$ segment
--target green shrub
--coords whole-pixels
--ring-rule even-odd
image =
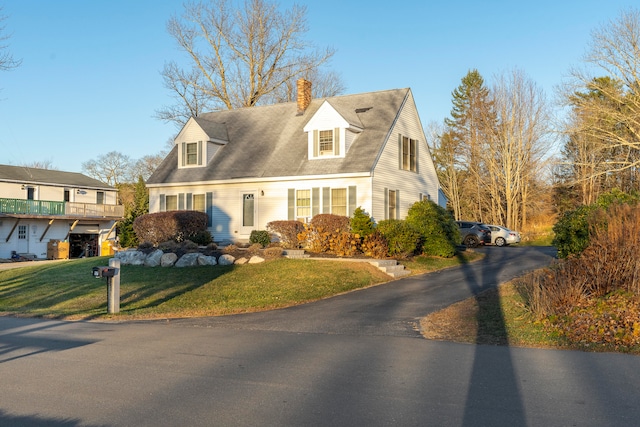
[[[594,205],[581,206],[573,210],[565,212],[553,227],[553,231],[555,235],[552,244],[558,249],[558,258],[565,258],[572,254],[579,254],[588,246],[589,240],[589,223],[588,219],[591,213],[598,208]]]
[[[271,237],[269,232],[265,230],[253,230],[250,235],[249,243],[253,244],[257,243],[261,245],[263,248],[267,246],[271,243]]]
[[[616,189],[610,191],[599,196],[595,204],[580,206],[573,210],[565,212],[554,226],[553,229],[555,236],[552,244],[558,249],[558,258],[565,258],[573,254],[581,254],[589,244],[591,235],[598,229],[605,225],[606,228],[606,222],[597,220],[597,218],[605,218],[602,212],[607,212],[614,206],[618,206],[622,204],[636,205],[640,198],[637,193],[628,194]]]
[[[186,239],[191,241],[201,246],[206,246],[212,242],[212,237],[209,231],[205,230],[195,232],[185,235]]]
[[[420,233],[410,224],[403,220],[383,220],[378,223],[376,229],[385,239],[388,245],[389,251],[389,255],[404,257],[414,254],[418,246],[420,239]]]
[[[444,257],[451,257],[455,255],[457,244],[461,239],[459,229],[456,224],[453,217],[443,208],[428,199],[414,203],[409,209],[406,222],[419,232],[421,237],[420,248],[423,254]]]
[[[355,209],[353,216],[350,220],[350,224],[351,232],[358,235],[363,238],[374,232],[375,226],[373,221],[369,215],[360,207]]]

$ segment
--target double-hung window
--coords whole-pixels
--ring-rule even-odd
[[[311,190],[308,189],[304,190],[296,190],[296,219],[305,222],[311,217]]]
[[[205,194],[194,194],[193,197],[193,210],[195,211],[206,212],[205,201]]]
[[[202,164],[202,140],[197,142],[182,142],[182,150],[181,154],[182,158],[181,165],[184,166],[197,166]]]
[[[319,133],[319,156],[330,155],[334,155],[334,145],[333,130],[320,130]]]
[[[310,157],[315,158],[330,157],[339,156],[341,151],[340,144],[340,128],[333,128],[335,129],[316,130],[318,129],[312,131],[313,139],[313,149],[311,154],[310,152]]]
[[[388,190],[388,219],[398,219],[397,210],[397,194],[396,190]]]
[[[400,147],[401,153],[400,168],[404,170],[416,172],[417,170],[417,140],[409,138],[404,136],[400,136]]]
[[[178,208],[178,199],[177,195],[167,195],[166,198],[166,211],[170,211],[179,209]]]
[[[336,188],[331,190],[331,213],[336,215],[347,216],[347,188]]]

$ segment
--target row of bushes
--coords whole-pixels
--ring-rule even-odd
[[[410,207],[406,220],[383,220],[376,224],[363,209],[357,207],[352,218],[331,214],[319,214],[313,217],[308,225],[298,221],[273,221],[267,224],[266,230],[254,230],[250,236],[250,243],[267,247],[274,240],[278,240],[281,246],[287,248],[303,248],[312,252],[333,254],[347,257],[359,254],[379,258],[389,256],[404,257],[419,253],[450,258],[456,251],[456,243],[460,241],[459,231],[451,215],[445,210],[431,201],[425,200],[416,203]],[[212,238],[207,228],[207,217],[205,213],[193,211],[170,211],[139,216],[132,225],[139,241],[156,247],[164,242],[173,241],[177,242],[190,241],[202,246],[211,243]]]
[[[356,209],[352,218],[330,214],[321,214],[314,216],[308,225],[298,221],[274,221],[267,224],[267,232],[277,235],[283,246],[293,248],[303,248],[313,252],[334,254],[338,256],[351,256],[361,253],[368,256],[377,257],[395,256],[404,257],[418,253],[451,258],[455,253],[457,244],[460,240],[459,230],[452,217],[447,211],[429,200],[417,202],[409,209],[407,220],[383,220],[375,224],[368,214],[360,208]],[[266,241],[266,235],[255,233],[255,240],[252,233],[251,243],[258,243],[258,236]]]

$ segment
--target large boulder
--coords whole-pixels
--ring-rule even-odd
[[[198,257],[201,255],[198,253],[186,253],[178,259],[174,265],[176,267],[190,267],[197,266],[198,264]]]
[[[255,255],[249,259],[248,263],[251,264],[261,263],[265,261],[265,259],[259,256]]]
[[[209,256],[203,255],[201,254],[197,259],[198,266],[199,265],[208,265],[212,266],[213,265],[217,265],[217,260],[215,256]]]
[[[218,262],[219,265],[233,265],[236,258],[229,254],[224,254],[219,257]]]
[[[160,265],[161,263],[161,259],[164,254],[163,250],[157,249],[151,253],[147,256],[145,260],[144,265],[150,267],[155,267]]]
[[[178,257],[175,253],[169,252],[171,253],[164,253],[161,258],[160,263],[161,267],[170,267],[174,266],[174,265],[178,259]]]
[[[126,250],[124,251],[119,251],[115,254],[114,258],[119,259],[122,266],[123,265],[144,265],[147,256],[144,252],[136,250]]]

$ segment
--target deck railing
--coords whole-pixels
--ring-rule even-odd
[[[66,216],[97,217],[107,217],[120,218],[124,216],[124,206],[120,205],[112,205],[69,202],[49,201],[18,199],[0,198],[0,214],[20,214],[31,215],[54,216]]]

